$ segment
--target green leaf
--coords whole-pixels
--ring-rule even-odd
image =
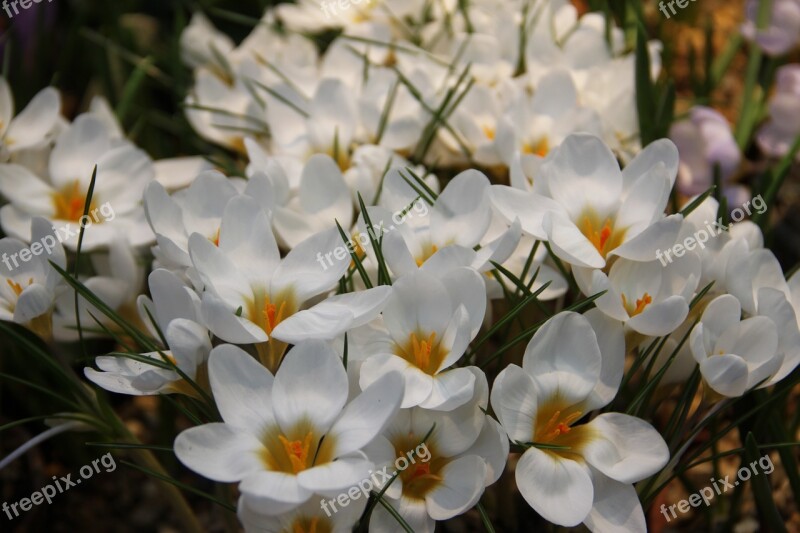
[[[716,185],[712,185],[711,187],[699,196],[688,205],[681,210],[680,213],[684,218],[690,214],[706,200],[710,196],[714,193],[716,189]]]
[[[749,482],[753,490],[754,496],[760,517],[768,526],[768,530],[772,532],[778,533],[787,531],[784,521],[779,512],[776,506],[767,474],[756,470],[752,475]],[[751,464],[758,461],[761,456],[754,436],[752,432],[749,432],[745,440],[745,452],[743,456],[742,468],[749,468]]]
[[[345,246],[349,253],[367,289],[373,288],[373,285],[358,255],[351,249],[350,240],[338,221],[337,219],[335,222]]]
[[[651,76],[651,69],[649,53],[647,46],[647,38],[644,27],[640,24],[637,28],[635,67],[636,102],[639,120],[639,127],[642,147],[646,146],[655,140],[654,132],[655,128],[654,120],[656,116],[655,101],[655,88]]]

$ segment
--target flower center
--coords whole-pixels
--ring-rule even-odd
[[[420,255],[416,259],[416,263],[419,268],[432,256],[440,249],[436,245],[430,244],[429,246],[424,246],[422,251]]]
[[[430,375],[435,375],[439,369],[447,354],[436,341],[436,333],[432,332],[426,338],[423,334],[411,333],[408,340],[405,345],[396,347],[396,354],[417,367],[424,372]]]
[[[278,437],[284,448],[284,450],[291,463],[293,472],[296,474],[308,468],[308,454],[313,434],[309,431],[305,436],[302,441],[298,440],[289,441],[285,436],[281,435]]]
[[[523,153],[531,155],[536,155],[541,157],[545,157],[550,151],[549,144],[547,137],[545,136],[540,139],[540,140],[533,144],[527,142],[523,144],[522,151]]]
[[[216,247],[220,247],[219,246],[221,227],[217,229],[217,230],[211,238],[209,238],[209,241],[213,243]]]
[[[635,307],[629,304],[624,294],[621,295],[622,304],[628,313],[630,317],[634,317],[644,311],[647,306],[653,302],[652,298],[649,293],[645,292],[641,299],[637,299]]]
[[[311,518],[300,517],[296,518],[292,524],[290,529],[282,530],[282,533],[327,533],[333,530],[330,522],[326,519],[320,519],[323,517],[316,516]]]
[[[266,303],[263,311],[265,323],[265,331],[270,335],[276,326],[285,318],[284,314],[286,310],[286,302],[284,301],[277,306],[275,304],[268,302]]]
[[[77,221],[83,216],[85,204],[85,196],[81,189],[79,180],[74,180],[72,183],[66,186],[59,192],[54,194],[52,199],[55,210],[54,218],[60,220]],[[91,212],[97,208],[92,201],[87,212]]]
[[[583,234],[592,244],[601,256],[605,259],[608,253],[622,244],[625,234],[625,230],[615,229],[613,219],[608,217],[601,221],[597,215],[591,212],[587,212],[581,216],[580,230]]]
[[[260,453],[261,462],[267,470],[282,472],[295,475],[316,465],[325,464],[333,460],[333,440],[330,438],[322,439],[307,422],[302,422],[287,432],[282,432],[276,427],[267,431],[262,441],[264,445]]]
[[[486,125],[485,125],[481,127],[484,134],[489,140],[493,140],[495,139],[496,133],[495,129],[490,126]]]
[[[12,290],[16,295],[17,296],[19,296],[23,290],[23,287],[19,284],[15,282],[10,279],[5,280],[9,286],[10,286]],[[28,279],[28,285],[31,285],[33,282],[33,278]]]
[[[562,411],[556,410],[544,426],[541,432],[537,438],[538,442],[549,443],[557,439],[560,435],[564,435],[568,433],[572,430],[570,426],[582,416],[582,412],[578,411],[572,413],[562,418]]]
[[[584,425],[572,426],[585,414],[573,406],[568,406],[558,399],[544,404],[537,414],[533,437],[533,442],[540,444],[547,444],[555,448],[543,448],[543,451],[557,455],[564,458],[579,459],[581,449],[592,439],[592,429]]]
[[[418,500],[424,500],[426,495],[439,485],[444,479],[440,474],[445,465],[450,461],[446,458],[437,457],[433,446],[429,441],[425,444],[427,452],[421,455],[417,453],[419,449],[421,437],[411,432],[394,442],[396,455],[395,468],[402,468],[399,472],[399,476],[402,481],[402,490],[405,497]]]

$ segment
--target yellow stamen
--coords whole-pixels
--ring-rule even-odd
[[[569,433],[572,429],[570,426],[582,416],[582,412],[576,411],[562,419],[560,419],[562,411],[556,410],[543,428],[543,433],[537,437],[537,441],[544,443],[551,442],[559,436]]]
[[[6,279],[7,283],[11,288],[17,296],[19,296],[23,290],[22,286],[20,284],[16,283],[10,279]],[[32,278],[29,283],[30,285],[32,282]]]
[[[642,298],[636,300],[636,305],[633,309],[629,306],[625,295],[623,294],[621,295],[622,303],[624,307],[631,317],[635,316],[639,314],[644,311],[647,306],[653,302],[652,298],[649,293],[645,292]]]
[[[215,233],[212,238],[208,239],[216,246],[219,247],[219,243],[220,237],[221,228],[219,228]]]
[[[485,136],[490,140],[494,140],[496,135],[496,133],[495,129],[489,126],[485,125],[483,127],[482,125],[482,130]]]
[[[52,199],[55,209],[54,218],[60,220],[77,221],[83,216],[85,204],[85,196],[81,188],[80,180],[74,180],[73,182],[62,189],[61,192],[54,194]],[[93,201],[89,207],[89,212],[93,212],[96,208]]]
[[[319,517],[313,517],[308,521],[308,525],[306,526],[299,521],[294,522],[292,529],[292,533],[317,533],[317,528],[319,521]]]
[[[522,148],[522,152],[527,154],[541,156],[539,157],[544,157],[550,152],[549,143],[547,137],[543,137],[533,145],[525,143]]]
[[[583,220],[584,226],[584,233],[600,254],[605,256],[604,252],[606,245],[612,233],[611,221],[606,219],[600,231],[596,231],[590,219],[587,215]]]
[[[410,338],[412,345],[413,353],[416,364],[419,368],[426,368],[430,365],[431,354],[434,344],[436,333],[432,332],[427,340],[419,341],[416,334],[412,333]]]
[[[422,255],[416,259],[416,263],[418,267],[422,266],[425,262],[428,259],[438,251],[438,247],[435,245],[431,245],[429,249],[423,251]]]
[[[285,436],[279,434],[278,438],[283,445],[286,453],[291,463],[293,472],[296,474],[308,468],[308,456],[312,438],[312,433],[308,432],[302,441],[297,440],[293,441],[289,441]]]

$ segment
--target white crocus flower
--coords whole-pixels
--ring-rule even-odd
[[[267,106],[267,117],[273,137],[276,153],[283,155],[293,155],[304,160],[317,153],[327,154],[334,159],[343,172],[350,167],[352,148],[358,122],[358,109],[352,89],[338,79],[326,78],[321,80],[313,96],[310,100],[293,89],[285,86],[276,86],[275,91],[284,95],[285,100],[296,102],[295,107],[290,107],[283,101],[270,94],[265,95]]]
[[[670,141],[655,143],[643,152],[622,171],[615,157],[599,138],[584,134],[575,134],[568,137],[541,166],[540,174],[547,183],[547,196],[499,185],[492,186],[491,195],[497,213],[509,223],[519,217],[524,232],[540,240],[548,240],[556,256],[577,267],[604,268],[613,256],[639,261],[654,261],[657,250],[671,248],[680,229],[681,215],[663,216],[677,169],[677,151]]]
[[[509,450],[509,444],[500,424],[483,413],[488,406],[488,387],[485,376],[478,370],[474,369],[476,380],[475,394],[468,403],[450,412],[430,411],[418,408],[400,410],[380,438],[376,439],[367,451],[376,462],[379,470],[385,465],[389,474],[399,473],[386,491],[383,497],[417,533],[434,532],[436,520],[446,520],[465,512],[477,504],[486,487],[496,482],[504,470]],[[384,509],[376,508],[370,521],[370,533],[389,533],[397,530],[397,521]]]
[[[251,169],[263,171],[270,179],[273,190],[288,193],[282,198],[276,198],[273,216],[273,226],[282,248],[291,249],[314,234],[331,227],[337,220],[343,228],[349,228],[353,221],[353,209],[350,191],[339,168],[332,158],[325,154],[314,154],[307,162],[298,161],[296,165],[302,168],[296,188],[291,188],[284,171],[279,162],[270,160],[256,166],[251,164]]]
[[[388,350],[368,357],[361,367],[360,385],[364,388],[372,384],[388,371],[397,371],[404,375],[406,386],[402,407],[420,406],[428,409],[451,410],[469,400],[473,395],[475,379],[469,368],[451,368],[463,355],[469,343],[477,333],[483,320],[486,306],[482,277],[472,269],[462,267],[451,271],[445,279],[441,280],[421,270],[403,277],[396,282],[383,314],[383,320],[387,330]]]
[[[227,60],[234,48],[234,43],[228,36],[218,31],[202,12],[195,12],[192,16],[190,23],[184,29],[180,37],[181,59],[188,66],[192,68],[207,66],[223,75],[228,67]]]
[[[66,257],[62,246],[54,234],[52,227],[45,219],[37,217],[31,221],[32,243],[30,247],[15,238],[7,237],[0,240],[0,319],[18,323],[33,331],[49,341],[52,335],[52,314],[55,302],[64,284],[62,276],[49,264],[50,260],[61,268],[66,269]]]
[[[397,374],[389,374],[348,403],[348,376],[341,360],[328,345],[320,341],[310,341],[298,345],[289,352],[275,377],[244,351],[234,346],[225,345],[214,348],[209,359],[209,376],[214,398],[224,422],[208,424],[186,430],[177,437],[174,445],[176,456],[188,467],[206,477],[219,482],[239,482],[239,488],[249,507],[257,507],[260,513],[276,515],[290,511],[310,500],[313,494],[335,496],[368,477],[373,463],[360,451],[379,434],[397,411],[402,394],[402,381]]]
[[[575,277],[581,290],[588,296],[607,291],[595,301],[597,307],[610,317],[624,323],[630,328],[645,335],[664,336],[675,330],[687,317],[691,300],[698,287],[701,271],[701,261],[696,253],[690,252],[665,267],[658,261],[640,262],[617,258],[607,274],[600,270],[574,268]]]
[[[704,379],[714,391],[728,397],[737,397],[742,395],[748,390],[759,385],[763,387],[773,384],[771,378],[781,366],[783,361],[783,354],[778,351],[778,330],[775,323],[765,316],[757,316],[741,320],[741,304],[733,295],[723,295],[712,301],[705,309],[699,323],[692,331],[689,340],[692,353],[699,366]]]
[[[144,208],[147,220],[156,236],[157,246],[153,248],[154,255],[162,266],[182,274],[191,264],[188,248],[189,236],[193,233],[200,233],[214,243],[218,243],[222,217],[229,200],[241,194],[251,196],[260,203],[265,210],[271,211],[273,191],[270,180],[262,174],[257,173],[245,184],[239,179],[229,179],[217,171],[208,171],[200,174],[189,187],[170,195],[162,184],[156,182],[149,185],[144,192]]]
[[[344,246],[336,227],[316,234],[301,243],[281,259],[267,216],[254,199],[247,196],[238,196],[229,201],[223,214],[219,238],[216,244],[202,234],[194,233],[189,237],[189,251],[197,276],[204,287],[201,310],[203,319],[213,333],[225,341],[240,344],[257,343],[263,362],[272,369],[276,369],[286,347],[275,328],[283,321],[297,312],[308,301],[331,290],[346,271],[350,261],[349,255],[330,252]],[[378,287],[363,293],[344,294],[337,297],[338,310],[345,313],[335,316],[322,312],[330,320],[324,321],[315,320],[318,314],[311,315],[301,326],[307,338],[332,339],[353,323],[364,323],[378,315],[390,292],[389,287]]]
[[[184,379],[185,375],[203,389],[208,389],[207,360],[212,348],[208,330],[195,322],[184,319],[175,319],[169,325],[164,333],[168,346],[166,351],[145,353],[141,356],[153,360],[153,364],[120,356],[101,356],[96,358],[95,362],[100,371],[88,367],[84,369],[85,376],[92,382],[106,390],[117,393],[140,396],[173,393],[180,393],[198,398],[202,396],[196,388]],[[173,365],[181,371],[174,370]]]
[[[259,140],[266,137],[267,131],[265,113],[244,82],[235,72],[235,79],[228,83],[206,68],[200,68],[195,75],[195,85],[186,99],[186,116],[195,131],[201,136],[211,142],[241,153],[245,153],[244,138],[256,136]],[[237,69],[246,69],[241,64]]]
[[[566,71],[556,70],[543,77],[532,97],[524,91],[518,91],[513,99],[499,124],[496,134],[497,149],[504,164],[512,168],[512,178],[521,173],[532,183],[524,189],[532,188],[538,192],[545,185],[537,183],[534,175],[529,175],[531,169],[537,169],[542,159],[554,148],[561,144],[569,134],[581,132],[602,135],[602,127],[596,113],[578,105],[578,95],[572,79]]]
[[[91,251],[108,245],[120,231],[126,234],[132,246],[136,247],[153,243],[154,236],[145,222],[141,201],[144,188],[155,176],[151,160],[145,153],[127,141],[115,139],[103,120],[89,112],[80,116],[60,134],[50,155],[48,176],[38,176],[20,165],[0,165],[0,191],[11,203],[0,208],[0,223],[7,233],[24,240],[30,240],[30,219],[35,216],[47,217],[59,230],[59,235],[68,249],[76,250],[80,224],[86,226],[82,247],[83,251]],[[83,219],[84,205],[95,165],[97,165],[97,177],[87,218]]]
[[[147,279],[152,298],[145,295],[139,295],[136,302],[140,320],[144,323],[153,339],[159,339],[158,331],[164,332],[173,320],[180,318],[200,323],[200,299],[196,292],[185,283],[180,277],[166,269],[159,268],[152,271]]]
[[[487,245],[487,250],[476,254],[472,249],[481,242],[490,226],[492,215],[488,195],[490,184],[485,175],[475,170],[464,171],[451,180],[429,209],[425,200],[417,200],[418,195],[404,179],[413,180],[406,171],[392,169],[385,176],[381,204],[394,212],[379,208],[369,208],[371,223],[382,226],[385,232],[382,248],[383,254],[392,273],[398,276],[407,275],[430,263],[430,268],[443,272],[442,265],[469,266],[482,271],[487,269],[489,259],[502,263],[510,254],[519,237],[519,228],[513,228],[493,241],[493,246]],[[501,257],[493,255],[499,250]]]
[[[0,161],[6,160],[8,156],[27,149],[37,148],[47,142],[57,126],[61,107],[60,96],[57,90],[49,87],[40,91],[18,115],[14,117],[14,98],[8,83],[4,78],[0,77]]]
[[[579,424],[589,412],[607,405],[616,395],[623,374],[625,345],[621,327],[593,310],[591,315],[583,316],[572,313],[561,313],[552,318],[539,329],[527,347],[521,367],[510,365],[496,378],[491,399],[492,406],[512,442],[531,445],[521,457],[516,467],[517,486],[525,499],[544,519],[569,528],[583,523],[592,531],[646,531],[646,521],[633,484],[659,471],[669,460],[667,444],[651,425],[637,418],[619,413],[603,413],[584,424]]]

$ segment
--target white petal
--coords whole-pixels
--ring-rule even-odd
[[[37,94],[20,114],[11,121],[5,136],[13,141],[12,148],[16,150],[28,148],[40,144],[54,128],[59,117],[60,109],[60,95],[55,89],[48,87]]]
[[[361,481],[369,477],[369,470],[374,467],[372,462],[363,458],[343,458],[300,472],[297,477],[301,487],[312,492],[335,495],[335,493],[342,492],[348,488],[356,485]]]
[[[334,445],[333,455],[337,457],[360,449],[373,440],[385,427],[389,421],[399,408],[404,392],[404,381],[398,373],[391,373],[385,375],[368,387],[359,395],[350,402],[328,432],[327,436],[333,439]]]
[[[538,406],[535,383],[528,373],[516,365],[510,364],[496,377],[491,393],[491,405],[503,427],[512,441],[525,443],[533,440],[534,428]]]
[[[367,358],[361,366],[360,385],[363,390],[379,380],[381,376],[393,371],[402,373],[405,383],[404,394],[401,407],[406,408],[418,405],[424,401],[430,396],[433,385],[433,378],[399,356],[392,354],[377,354]]]
[[[538,386],[541,396],[548,397],[552,394],[559,394],[564,400],[574,403],[584,400],[597,384],[600,377],[602,357],[594,330],[588,320],[581,315],[571,312],[562,312],[549,320],[538,330],[527,346],[523,359],[523,368],[531,375]]]
[[[335,256],[331,259],[330,251],[345,246],[336,228],[330,229],[313,235],[292,249],[277,268],[273,276],[271,290],[273,294],[279,293],[284,289],[291,288],[299,301],[303,302],[312,297],[332,288],[345,272],[349,266],[350,258],[349,254],[339,254],[346,258],[339,261]]]
[[[306,341],[294,347],[287,353],[275,377],[272,394],[274,412],[282,430],[289,431],[299,420],[308,419],[316,430],[322,432],[328,430],[343,408],[348,396],[348,383],[347,374],[340,358],[329,345],[321,341]]]
[[[213,349],[209,358],[209,377],[216,404],[226,424],[258,436],[276,423],[273,415],[271,398],[274,379],[267,369],[240,348],[232,345],[222,345]]]
[[[592,309],[583,315],[589,321],[596,335],[602,356],[602,364],[599,382],[587,400],[586,409],[587,411],[603,407],[609,404],[616,395],[623,377],[625,362],[625,344],[624,329],[619,321],[609,317],[598,309]]]
[[[610,213],[617,204],[622,192],[623,181],[618,162],[608,147],[597,137],[585,134],[573,134],[566,138],[553,157],[542,165],[542,174],[546,176],[552,198],[569,211],[571,218],[577,217],[587,206],[591,206],[599,213]]]
[[[409,525],[415,533],[433,533],[434,531],[436,522],[429,516],[425,502],[418,500],[414,500],[407,498],[401,498],[400,500],[388,499],[387,500]],[[370,520],[369,529],[370,533],[396,533],[400,529],[400,525],[396,519],[387,511],[382,506],[378,505],[373,512]]]
[[[616,481],[594,470],[593,477],[595,498],[591,511],[583,523],[592,531],[599,533],[610,531],[624,531],[634,533],[646,533],[647,529],[645,518],[639,498],[633,485]]]
[[[244,496],[258,504],[260,510],[265,513],[275,515],[287,512],[299,506],[311,498],[312,493],[301,486],[298,481],[298,476],[281,472],[267,471],[259,471],[245,477],[239,485],[239,489]]]
[[[447,370],[433,377],[433,387],[430,396],[424,401],[419,406],[426,409],[434,409],[442,411],[449,411],[458,407],[464,404],[472,398],[475,384],[475,377],[471,371],[466,368],[457,368]]]
[[[634,330],[646,335],[655,336],[663,336],[672,332],[682,324],[689,312],[689,308],[685,299],[680,296],[671,296],[662,302],[658,302],[647,306],[641,313],[633,317],[627,321],[627,325]]]
[[[484,460],[476,455],[468,455],[458,458],[444,466],[438,474],[444,478],[425,498],[429,515],[436,520],[446,520],[462,513],[474,506],[477,502],[484,490],[485,466]]]
[[[331,297],[309,309],[298,312],[279,323],[272,333],[273,337],[288,343],[296,344],[302,340],[313,339],[333,339],[347,330],[359,327],[373,320],[382,311],[391,293],[391,286],[380,286],[364,291],[344,294]]]
[[[665,465],[669,459],[669,450],[661,435],[648,423],[640,419],[620,413],[604,413],[592,420],[588,425],[596,435],[587,446],[582,454],[592,466],[611,478],[624,483],[634,483],[655,473]]]
[[[746,392],[748,385],[748,370],[747,363],[739,356],[732,354],[725,354],[709,357],[699,363],[702,375],[711,388],[720,394],[729,397],[738,397],[742,395]]]
[[[175,454],[184,465],[207,478],[221,482],[233,482],[241,480],[250,474],[264,469],[257,455],[263,446],[253,435],[236,430],[227,424],[212,423],[188,429],[179,434],[174,443]]]
[[[203,321],[214,334],[226,342],[245,344],[264,342],[268,341],[268,336],[260,327],[245,318],[236,315],[236,310],[231,305],[209,292],[204,292],[201,307],[201,314]]]
[[[515,219],[519,219],[522,231],[540,240],[548,238],[543,226],[543,218],[548,211],[552,210],[564,213],[564,209],[557,203],[551,199],[540,195],[502,185],[493,185],[489,193],[495,211],[506,223],[511,224]]]
[[[510,446],[508,438],[501,425],[491,417],[486,416],[484,426],[478,438],[466,453],[479,456],[483,459],[486,465],[486,477],[484,483],[487,486],[496,482],[504,471],[508,458]]]
[[[393,286],[393,292],[384,311],[384,320],[386,325],[395,341],[401,343],[407,342],[411,333],[422,334],[436,332],[437,336],[446,329],[455,308],[452,304],[446,287],[437,279],[422,271],[417,271],[398,280]]]
[[[588,468],[584,465],[574,461],[560,458],[554,455],[535,448],[529,448],[521,457],[516,468],[516,482],[521,494],[534,510],[547,520],[562,526],[573,527],[583,522],[591,510],[594,497],[594,491]]]

